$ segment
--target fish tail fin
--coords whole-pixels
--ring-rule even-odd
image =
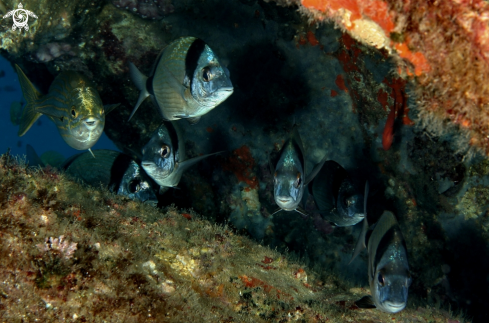
[[[369,185],[368,180],[365,185],[364,200],[364,218],[362,230],[361,232],[355,248],[354,252],[350,261],[348,264],[350,264],[363,249],[366,248],[365,239],[368,230],[367,211],[367,201],[369,190]]]
[[[40,92],[36,90],[34,86],[29,80],[18,65],[15,65],[19,80],[22,91],[24,96],[26,100],[26,105],[23,111],[22,116],[20,120],[18,136],[23,136],[30,128],[35,122],[42,114],[36,111],[36,106],[37,102],[42,96]]]
[[[143,101],[150,95],[146,87],[146,84],[148,77],[147,77],[141,73],[133,63],[129,62],[129,71],[130,77],[133,82],[140,92],[138,100],[128,120],[129,121],[133,116]]]

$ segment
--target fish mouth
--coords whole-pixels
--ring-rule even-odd
[[[390,310],[389,311],[394,313],[397,312],[398,312],[405,308],[406,303],[387,303],[386,302],[385,307]]]
[[[96,128],[99,122],[99,119],[94,117],[88,117],[83,121],[86,127],[90,130],[92,130]]]

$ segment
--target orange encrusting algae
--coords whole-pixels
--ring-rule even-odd
[[[223,164],[223,168],[224,170],[233,172],[239,181],[248,184],[251,189],[255,189],[258,186],[259,182],[257,178],[253,173],[253,168],[255,164],[255,160],[253,158],[249,148],[245,144],[243,146],[233,151],[232,155],[229,157],[228,161]]]
[[[360,19],[364,23],[374,22],[385,34],[385,44],[399,59],[398,70],[400,75],[407,75],[416,82],[414,92],[419,112],[420,123],[427,127],[435,134],[442,135],[451,129],[447,125],[457,125],[467,139],[465,146],[461,140],[458,148],[463,151],[474,146],[489,156],[489,83],[485,80],[489,79],[489,2],[482,0],[451,0],[434,2],[421,0],[298,0],[302,5],[301,10],[317,21],[322,21],[326,18],[333,21],[360,41],[368,45],[372,45],[369,36],[382,36],[374,29],[361,29],[359,34]],[[346,61],[352,54],[338,53],[338,59]],[[412,123],[410,119],[403,116],[403,123]]]

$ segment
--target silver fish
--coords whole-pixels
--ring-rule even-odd
[[[310,186],[315,202],[320,212],[328,220],[332,222],[337,226],[349,226],[354,225],[361,221],[364,217],[364,212],[363,207],[364,197],[361,192],[357,191],[352,180],[345,169],[334,161],[330,160],[325,162],[318,174],[314,179]]]
[[[197,123],[202,115],[207,113],[228,98],[233,92],[233,87],[229,77],[229,71],[219,63],[218,59],[209,46],[203,40],[193,37],[181,37],[170,44],[159,54],[149,78],[143,75],[134,64],[129,63],[130,77],[137,88],[141,91],[137,102],[128,120],[130,120],[142,102],[150,95],[164,120],[170,120],[186,119],[192,124]]]
[[[196,163],[208,157],[218,153],[209,154],[189,159],[186,159],[186,155],[183,138],[180,130],[174,122],[164,122],[153,134],[149,142],[143,147],[142,152],[143,153],[141,165],[146,172],[160,187],[160,193],[162,193],[169,187],[174,187],[178,185],[183,174],[183,172]]]
[[[370,288],[372,296],[366,296],[356,302],[357,306],[361,308],[377,308],[385,312],[392,313],[396,313],[404,309],[407,303],[409,286],[411,285],[411,277],[408,263],[406,246],[398,223],[393,213],[385,210],[380,219],[373,228],[367,242],[368,254],[368,275]],[[362,249],[365,245],[365,238],[368,225],[366,218],[364,220],[364,227],[352,260],[359,253],[358,248]]]
[[[274,181],[274,198],[276,203],[280,208],[274,214],[281,210],[290,211],[296,211],[305,215],[304,211],[299,205],[302,199],[304,191],[304,187],[313,179],[318,172],[324,162],[324,159],[318,164],[306,179],[305,156],[301,138],[296,126],[294,126],[289,138],[282,148],[280,153],[280,157],[276,165],[275,170],[270,166]]]
[[[84,76],[75,72],[63,72],[58,75],[50,86],[48,94],[43,96],[32,84],[25,75],[19,66],[15,65],[21,87],[25,98],[27,102],[22,114],[18,135],[23,136],[31,127],[40,116],[44,114],[55,123],[60,134],[67,144],[73,148],[79,150],[90,149],[99,139],[103,131],[105,123],[105,115],[119,104],[104,107],[97,91],[93,84]],[[12,121],[16,118],[11,115]]]
[[[72,176],[83,183],[96,187],[102,186],[119,195],[126,196],[131,199],[136,200],[154,205],[158,202],[155,194],[156,186],[146,173],[141,168],[138,163],[129,156],[119,152],[110,150],[94,150],[97,158],[93,158],[88,152],[73,156],[66,160],[62,166],[66,173]]]

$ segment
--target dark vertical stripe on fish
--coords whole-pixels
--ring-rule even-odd
[[[168,131],[173,149],[173,155],[176,156],[176,154],[179,150],[179,146],[178,135],[176,130],[172,122],[163,122],[165,125]],[[182,161],[180,157],[180,162]]]
[[[146,85],[146,90],[147,90],[149,94],[154,96],[153,85],[153,80],[154,76],[151,76],[147,78]]]
[[[403,241],[398,225],[395,225],[390,228],[389,228],[380,241],[376,251],[374,263],[373,262],[374,271],[377,267],[377,266],[388,248],[394,244],[398,243],[398,244],[402,242]]]
[[[122,182],[123,177],[125,173],[129,167],[132,160],[130,156],[120,153],[115,159],[110,169],[110,177],[108,187],[109,190],[115,193],[117,193]]]
[[[193,77],[193,76],[198,64],[198,61],[205,48],[205,43],[202,39],[197,38],[188,49],[185,61],[185,71],[186,75],[190,81],[190,87],[192,87]]]

